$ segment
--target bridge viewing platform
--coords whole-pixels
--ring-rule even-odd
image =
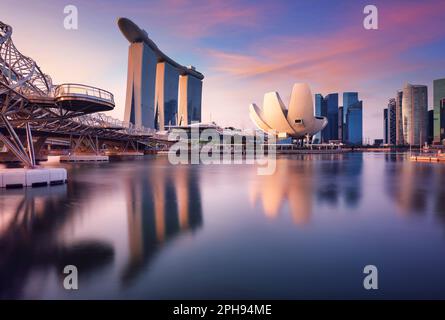
[[[60,105],[63,109],[73,111],[83,111],[86,113],[108,111],[113,110],[115,106],[113,94],[105,90],[82,84],[63,84],[56,86],[54,94],[54,100],[55,104]]]

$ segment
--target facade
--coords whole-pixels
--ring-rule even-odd
[[[396,99],[392,98],[391,98],[388,103],[388,141],[387,143],[391,145],[396,145]]]
[[[343,139],[344,133],[344,112],[343,106],[340,106],[338,109],[338,118],[337,122],[338,130],[338,136],[339,140],[344,141]]]
[[[327,130],[328,128],[327,136],[327,140],[337,140],[339,139],[338,134],[338,124],[337,126],[338,120],[338,93],[330,93],[332,94],[328,94],[325,98],[327,105],[327,117],[328,121]]]
[[[389,126],[388,115],[388,110],[386,107],[383,111],[383,142],[384,144],[388,144],[389,142],[389,131],[388,124]]]
[[[344,142],[345,141],[348,141],[347,132],[347,122],[346,118],[348,109],[348,107],[354,104],[359,101],[358,98],[358,92],[344,92],[343,95],[343,109],[344,117],[343,115],[344,131],[343,129],[344,134],[342,138]]]
[[[402,120],[403,140],[405,144],[412,145],[422,145],[427,142],[428,130],[428,101],[427,86],[423,85],[412,85],[407,83],[403,88],[402,109]]]
[[[434,109],[428,111],[428,133],[427,142],[428,144],[432,144],[434,140]]]
[[[396,92],[396,141],[396,145],[404,145],[405,143],[403,136],[402,114],[402,108],[403,92],[404,91],[400,90]]]
[[[181,75],[179,82],[179,89],[180,95],[178,115],[178,125],[182,126],[187,125],[201,121],[202,81],[194,76],[188,75]]]
[[[445,78],[443,79],[438,79],[433,81],[433,92],[434,114],[434,143],[442,143],[442,140],[445,139],[445,113],[443,105],[443,101],[445,98]]]
[[[144,43],[131,43],[129,48],[127,81],[126,102],[124,116],[124,121],[133,123],[137,126],[142,126],[150,128],[154,128],[154,120],[155,110],[154,106],[155,94],[156,72],[156,64],[157,60],[155,52],[149,46]]]
[[[328,118],[327,117],[327,103],[326,101],[321,94],[315,94],[315,116],[324,117]],[[320,143],[324,143],[328,142],[328,130],[326,127],[320,132],[319,132],[315,135],[315,139]]]
[[[155,129],[163,131],[166,125],[177,125],[176,121],[178,110],[178,88],[179,72],[176,68],[166,62],[160,62],[157,64],[156,75],[156,84],[155,107]]]
[[[296,83],[293,87],[288,109],[287,110],[280,96],[277,92],[269,92],[264,95],[263,108],[261,109],[254,103],[249,106],[249,114],[252,121],[258,128],[267,133],[273,132],[280,138],[286,138],[290,137],[297,138],[303,138],[307,136],[312,136],[322,130],[327,124],[327,118],[314,115],[314,108],[311,91],[308,85],[303,83]]]
[[[355,145],[361,145],[363,142],[363,105],[362,101],[358,101],[348,107],[347,120],[348,139],[348,143]]]
[[[187,125],[201,120],[202,82],[204,76],[192,67],[186,67],[179,64],[164,54],[148,36],[146,32],[142,30],[130,20],[125,18],[118,18],[118,25],[125,38],[130,42],[127,81],[127,89],[124,118],[125,122],[130,122],[138,126],[160,130],[164,130],[166,126],[174,126],[180,123]]]

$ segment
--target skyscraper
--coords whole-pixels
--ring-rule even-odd
[[[315,94],[315,116],[318,116],[323,117],[321,116],[327,117],[327,102],[323,97],[321,94]],[[328,130],[327,126],[320,132],[319,132],[315,135],[315,139],[318,139],[319,144],[320,143],[324,143],[328,142]]]
[[[396,99],[392,98],[390,98],[388,104],[388,144],[392,145],[396,145]]]
[[[434,140],[434,109],[428,111],[428,136],[427,140],[428,144],[431,144]]]
[[[406,144],[413,145],[422,145],[427,142],[428,128],[428,103],[427,86],[423,85],[413,85],[406,83],[403,89],[402,108],[402,121],[403,139]]]
[[[444,138],[445,140],[445,114],[443,104],[443,99],[445,99],[445,78],[443,79],[438,79],[433,81],[433,91],[434,113],[434,143],[441,143]]]
[[[396,145],[404,145],[405,143],[403,136],[402,114],[402,108],[403,92],[404,91],[401,90],[397,91],[395,102],[396,100]]]
[[[155,85],[157,62],[156,52],[146,44],[142,42],[135,42],[130,44],[129,50],[128,61],[127,87],[126,96],[126,104],[124,116],[124,121],[133,123],[137,126],[144,126],[150,128],[154,128],[154,116],[155,110],[154,106],[155,94]]]
[[[343,141],[344,133],[344,117],[343,106],[340,106],[338,109],[338,139]]]
[[[348,107],[347,120],[346,118],[347,126],[348,143],[356,145],[361,145],[363,142],[363,105],[362,101],[358,101]]]
[[[178,125],[189,125],[195,122],[201,122],[201,111],[202,89],[202,81],[199,79],[191,75],[181,75],[179,83],[179,95],[180,97],[178,115]]]
[[[383,138],[384,144],[388,144],[389,142],[389,129],[388,124],[389,126],[388,115],[388,110],[386,107],[383,111]]]
[[[328,94],[325,98],[327,105],[327,113],[328,123],[327,127],[328,131],[328,140],[337,140],[339,139],[338,134],[338,93],[330,93],[332,94]]]
[[[358,92],[344,92],[343,95],[343,110],[344,136],[341,138],[345,141],[348,141],[347,132],[347,114],[349,106],[353,105],[354,104],[359,101],[358,98]]]
[[[159,130],[164,130],[164,125],[176,125],[176,120],[178,109],[178,86],[179,72],[177,68],[165,62],[160,62],[157,64],[156,75],[155,104],[155,128]]]
[[[127,88],[124,118],[126,122],[130,122],[138,126],[160,130],[164,130],[166,125],[175,125],[179,122],[183,125],[187,125],[194,121],[201,121],[201,115],[202,80],[204,76],[193,67],[186,67],[179,64],[163,53],[149,37],[147,33],[127,18],[118,18],[118,25],[125,38],[130,42],[128,62]]]

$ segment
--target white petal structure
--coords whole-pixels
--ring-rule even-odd
[[[314,116],[314,109],[312,95],[311,91],[308,85],[304,83],[294,83],[288,110],[285,106],[277,92],[269,92],[264,95],[263,108],[262,110],[254,103],[250,105],[249,112],[251,119],[260,130],[267,132],[272,132],[280,137],[289,136],[299,138],[309,135],[313,135],[321,130],[326,126],[328,122],[326,117]]]

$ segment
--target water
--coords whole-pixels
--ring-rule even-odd
[[[271,176],[258,176],[254,165],[170,165],[165,157],[147,157],[143,160],[94,164],[68,164],[69,183],[63,186],[0,191],[0,298],[52,299],[129,298],[145,299],[246,298],[304,299],[309,298],[445,298],[445,165],[437,163],[412,163],[403,155],[377,153],[355,154],[286,156],[277,158],[277,172]],[[77,265],[79,272],[79,291],[68,291],[63,288],[63,267],[69,264]],[[379,290],[368,291],[363,289],[363,267],[370,264],[378,267]]]

